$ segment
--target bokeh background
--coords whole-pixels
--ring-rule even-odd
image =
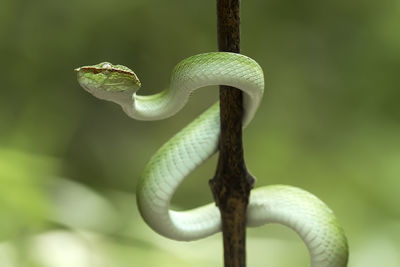
[[[195,94],[187,107],[175,117],[159,122],[143,122],[131,120],[114,104],[97,100],[79,87],[73,69],[78,66],[107,61],[127,65],[135,70],[143,84],[142,94],[151,94],[167,87],[171,69],[180,60],[193,54],[217,50],[215,1],[163,0],[36,0],[2,0],[0,11],[0,177],[0,267],[35,267],[222,266],[222,242],[219,234],[200,241],[185,243],[168,240],[154,233],[144,224],[137,211],[134,194],[136,183],[144,166],[156,149],[217,99],[217,88],[207,88]],[[349,267],[400,267],[400,33],[400,2],[396,0],[369,1],[319,0],[254,0],[242,2],[242,53],[255,58],[265,70],[266,93],[258,114],[244,134],[245,154],[248,167],[258,180],[256,186],[272,184],[290,184],[306,189],[323,199],[335,212],[346,231],[351,250]],[[248,266],[309,266],[309,257],[305,246],[294,232],[280,225],[269,225],[248,230]],[[172,203],[179,209],[195,207],[213,200],[206,181],[213,176],[216,161],[215,156],[183,183]]]

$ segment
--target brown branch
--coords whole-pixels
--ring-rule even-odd
[[[246,235],[246,211],[250,193],[254,180],[247,171],[243,156],[242,135],[242,121],[243,113],[242,94],[240,90],[227,86],[220,86],[220,109],[221,131],[219,150],[219,157],[218,164],[215,176],[210,182],[210,186],[214,196],[215,201],[221,212],[223,240],[224,246],[224,259],[225,267],[244,267],[246,264],[245,241]],[[240,0],[217,0],[218,36],[218,45],[220,51],[226,51],[240,53]]]

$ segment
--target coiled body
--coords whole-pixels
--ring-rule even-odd
[[[241,89],[244,93],[244,104],[245,114],[243,122],[244,127],[251,121],[263,96],[264,80],[262,69],[254,60],[239,54],[216,52],[193,56],[180,62],[173,70],[169,87],[160,93],[150,96],[136,96],[136,91],[141,85],[135,74],[127,68],[122,70],[121,66],[112,66],[109,62],[77,69],[79,82],[88,91],[97,97],[115,102],[121,105],[125,112],[134,119],[145,120],[162,119],[173,115],[183,107],[192,91],[198,88],[210,85],[228,85]],[[196,168],[216,152],[220,130],[219,119],[219,106],[217,102],[177,134],[159,149],[147,164],[137,187],[137,202],[141,215],[150,227],[160,234],[171,239],[188,241],[206,237],[221,230],[220,214],[217,207],[213,204],[186,211],[174,211],[169,209],[171,198],[182,181]],[[347,242],[342,229],[331,210],[315,196],[301,189],[290,186],[273,185],[256,189],[251,192],[247,216],[247,225],[252,227],[268,223],[278,223],[286,225],[296,231],[306,244],[310,252],[312,267],[343,267],[347,265],[348,251]]]

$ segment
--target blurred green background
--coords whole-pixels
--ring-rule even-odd
[[[74,67],[106,61],[127,65],[135,70],[143,84],[142,95],[158,92],[167,85],[171,69],[180,60],[193,54],[217,50],[215,1],[162,0],[69,0],[2,0],[0,11],[0,54],[2,60],[0,82],[0,267],[35,267],[222,266],[222,242],[219,234],[200,241],[185,243],[168,240],[155,234],[144,224],[137,211],[134,194],[136,183],[145,164],[158,147],[217,99],[217,88],[205,89],[195,95],[183,112],[172,118],[156,122],[131,121],[115,104],[99,101],[81,89],[76,80]],[[400,2],[396,0],[369,1],[365,0],[343,1],[254,0],[242,2],[242,53],[255,58],[264,69],[266,78],[266,93],[258,114],[244,134],[245,154],[248,167],[258,180],[256,186],[272,184],[289,184],[301,187],[319,196],[334,210],[346,231],[351,250],[349,267],[400,267],[400,74]],[[305,246],[294,232],[279,225],[269,225],[248,230],[248,266],[309,266],[309,257]],[[207,183],[214,173],[216,156],[183,183],[172,203],[176,208],[188,208],[209,202],[212,198]]]

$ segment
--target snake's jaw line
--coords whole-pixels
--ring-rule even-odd
[[[76,68],[78,82],[85,90],[97,98],[114,102],[124,107],[128,105],[132,102],[132,95],[140,88],[141,84],[135,73],[127,67],[116,65],[115,66],[108,62],[103,62],[96,65]]]
[[[255,61],[243,55],[224,52],[215,52],[192,56],[178,63],[173,70],[169,88],[157,94],[146,96],[135,95],[141,84],[135,73],[126,67],[105,62],[96,65],[77,68],[78,80],[82,87],[96,97],[118,103],[130,117],[140,120],[156,120],[170,117],[182,109],[195,89],[211,85],[227,85],[241,89],[244,93],[243,101],[245,113],[243,123],[244,127],[251,121],[260,103],[264,88],[264,78],[262,69]],[[159,149],[146,166],[138,183],[136,196],[140,213],[148,225],[158,233],[171,239],[189,241],[203,238],[221,231],[221,220],[218,208],[213,204],[186,211],[174,211],[169,209],[169,204],[175,191],[188,175],[216,152],[220,133],[219,103],[216,103],[177,134]],[[348,247],[344,232],[333,212],[320,200],[310,193],[296,187],[281,185],[271,185],[252,190],[247,211],[247,226],[253,227],[269,223],[278,223],[288,226],[298,233],[309,249],[312,267],[347,267]]]

